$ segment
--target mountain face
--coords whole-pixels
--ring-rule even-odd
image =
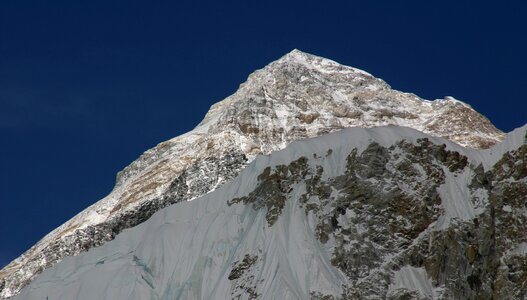
[[[525,299],[527,295],[527,213],[527,146],[524,141],[527,126],[509,135],[504,142],[488,150],[471,150],[445,140],[403,127],[353,128],[315,138],[294,142],[281,151],[256,158],[236,177],[216,190],[189,202],[179,203],[158,211],[147,221],[118,235],[113,241],[76,256],[67,258],[46,270],[24,289],[15,299],[337,299]]]
[[[16,294],[37,275],[69,256],[74,256],[112,240],[125,229],[143,223],[157,211],[172,204],[197,198],[217,189],[233,179],[259,155],[266,155],[284,148],[293,141],[325,135],[345,128],[356,127],[366,128],[393,125],[412,128],[430,136],[441,137],[465,147],[477,149],[488,148],[502,141],[505,135],[469,106],[450,97],[432,101],[424,100],[414,95],[393,90],[383,81],[361,70],[341,65],[333,61],[294,50],[280,59],[253,73],[235,94],[212,106],[202,122],[191,132],[162,143],[149,150],[118,174],[116,185],[112,193],[49,234],[24,254],[0,271],[0,298],[7,298]],[[235,204],[247,206],[256,205],[245,200]],[[255,257],[249,256],[244,264],[249,264]],[[180,203],[177,208],[192,204]],[[431,186],[437,188],[439,181]],[[326,218],[317,215],[311,218]]]

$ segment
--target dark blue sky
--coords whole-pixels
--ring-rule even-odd
[[[524,94],[527,86],[527,26],[524,1],[508,1],[498,5],[479,1],[339,1],[346,4],[300,1],[241,1],[237,2],[158,1],[40,1],[4,0],[0,4],[0,266],[22,253],[47,233],[108,193],[112,188],[116,173],[146,150],[160,142],[190,130],[201,120],[210,105],[233,93],[250,73],[295,48],[363,69],[385,80],[396,89],[413,92],[429,100],[451,95],[470,104],[503,130],[508,131],[527,122],[527,99]]]

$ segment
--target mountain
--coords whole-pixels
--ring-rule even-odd
[[[523,141],[527,126],[510,134],[504,142],[488,150],[470,150],[441,138],[433,137],[412,129],[392,126],[369,129],[355,128],[292,143],[283,150],[256,158],[235,178],[216,190],[189,202],[179,203],[158,211],[147,221],[123,232],[105,245],[65,260],[44,271],[14,299],[320,299],[524,299],[527,295],[527,217],[525,206],[527,194],[527,144]]]
[[[252,161],[259,155],[266,155],[284,148],[293,141],[320,136],[337,131],[343,128],[360,127],[367,128],[391,125],[409,127],[432,136],[442,137],[465,147],[481,149],[490,147],[503,140],[504,134],[468,105],[451,97],[432,101],[424,100],[414,95],[393,90],[383,81],[363,71],[329,60],[294,50],[288,54],[251,75],[235,94],[212,106],[202,122],[191,132],[162,143],[149,150],[118,174],[116,185],[111,194],[88,208],[49,234],[21,256],[0,271],[0,297],[5,298],[13,296],[37,275],[66,257],[76,255],[112,240],[125,229],[141,224],[157,211],[172,204],[197,198],[214,190],[233,179]]]

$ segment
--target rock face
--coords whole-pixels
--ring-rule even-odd
[[[0,298],[8,298],[15,294],[38,274],[68,256],[73,256],[114,239],[122,230],[135,226],[145,221],[157,211],[171,204],[196,198],[214,190],[238,175],[241,170],[259,154],[267,154],[282,149],[293,141],[322,135],[350,127],[372,127],[390,125],[410,127],[432,136],[442,137],[466,147],[475,148],[487,148],[501,141],[505,135],[493,126],[486,118],[474,111],[470,106],[450,97],[433,101],[424,100],[414,95],[393,90],[383,81],[363,71],[338,64],[333,61],[294,50],[280,59],[253,73],[235,94],[212,106],[202,122],[193,131],[160,144],[149,150],[118,174],[116,185],[112,193],[49,234],[27,252],[0,271]]]
[[[189,202],[179,203],[158,211],[147,221],[118,235],[115,239],[87,252],[68,258],[46,270],[24,289],[15,299],[237,299],[525,299],[527,295],[527,225],[525,204],[527,200],[527,146],[520,138],[527,130],[527,126],[509,135],[505,142],[488,150],[473,150],[461,147],[451,142],[403,127],[355,128],[293,143],[283,150],[267,156],[259,156],[236,177],[215,191]]]

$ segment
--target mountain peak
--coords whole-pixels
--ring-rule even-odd
[[[300,50],[296,48],[294,48],[294,49],[287,53],[284,57],[294,57],[296,56],[311,55],[307,53]]]
[[[291,60],[302,61],[306,62],[317,58],[322,58],[308,53],[295,48],[280,58],[279,61],[289,61]]]
[[[294,49],[274,62],[268,65],[270,68],[277,67],[282,68],[285,66],[292,64],[323,73],[333,73],[337,72],[344,73],[353,74],[361,76],[365,76],[374,77],[370,74],[362,70],[353,67],[342,65],[335,61],[299,50],[300,49]]]
[[[364,71],[294,49],[283,57],[261,69],[253,72],[234,94],[213,105],[203,121],[192,131],[162,143],[147,151],[118,174],[117,182],[113,192],[49,234],[23,255],[0,271],[0,298],[5,298],[15,294],[34,277],[42,271],[69,255],[74,255],[113,239],[117,233],[141,223],[158,210],[173,203],[190,200],[216,189],[234,177],[259,154],[267,154],[284,148],[293,141],[315,137],[352,127],[363,127],[367,128],[392,125],[409,127],[430,135],[442,137],[466,147],[477,148],[488,148],[504,139],[504,134],[493,126],[487,119],[466,105],[460,105],[458,100],[427,101],[413,94],[392,90],[388,84]]]

